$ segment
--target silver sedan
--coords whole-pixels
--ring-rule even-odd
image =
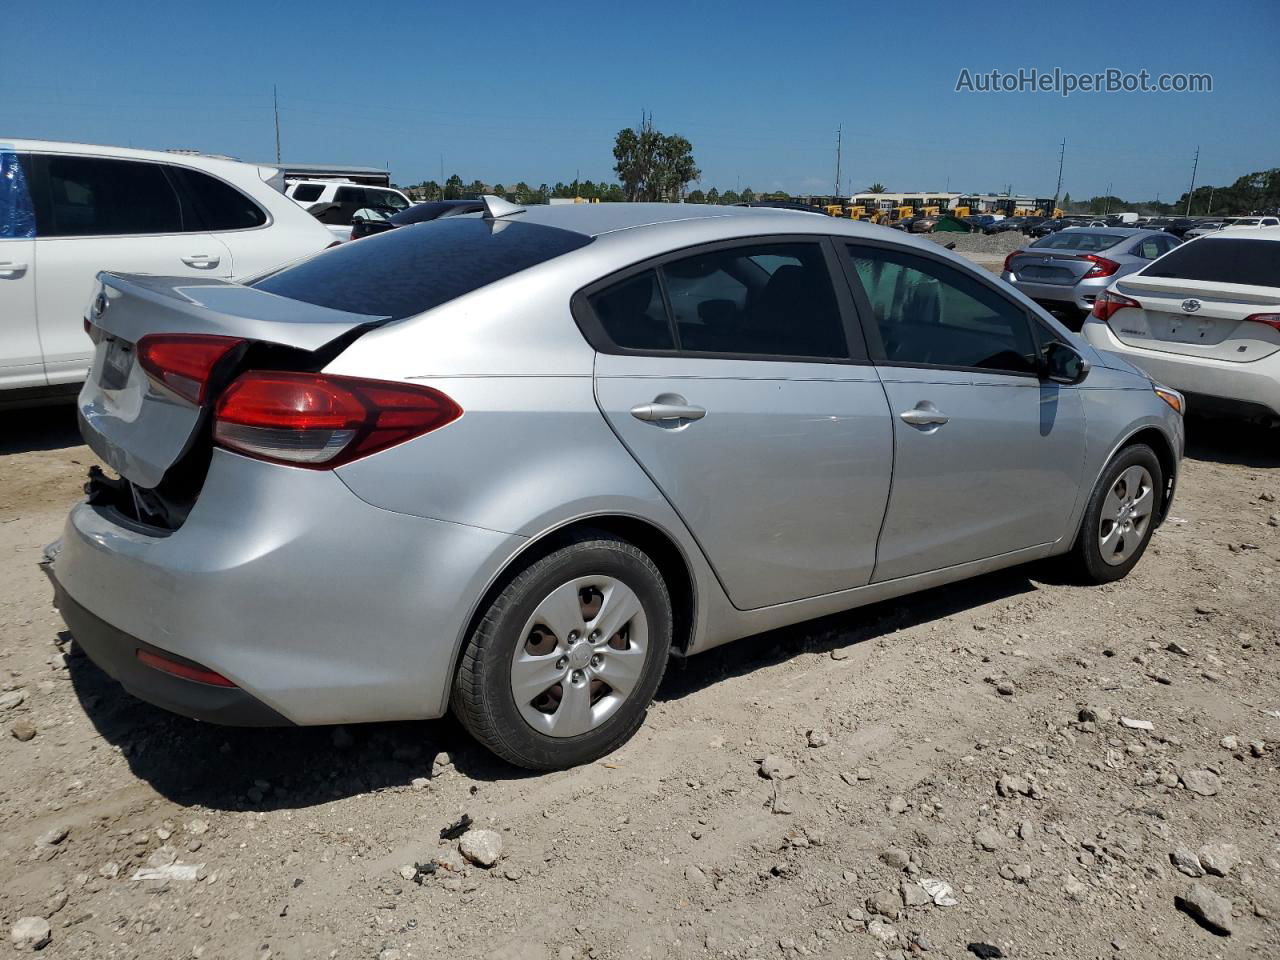
[[[62,614],[81,649],[133,694],[180,713],[227,724],[317,724],[438,717],[451,709],[478,740],[512,763],[543,770],[580,764],[619,748],[639,727],[671,656],[690,656],[744,636],[1034,560],[1060,556],[1083,582],[1115,581],[1132,570],[1169,509],[1183,448],[1182,400],[1128,364],[1077,339],[1016,289],[932,243],[879,227],[779,210],[642,204],[517,207],[489,197],[485,212],[408,226],[337,248],[250,283],[104,274],[87,318],[97,353],[79,403],[83,435],[103,461],[44,561]]]
[[[1001,276],[1029,297],[1048,308],[1066,310],[1072,330],[1078,330],[1099,294],[1118,278],[1141,269],[1179,244],[1178,238],[1162,231],[1116,227],[1099,226],[1065,229],[1042,238],[1006,256]]]

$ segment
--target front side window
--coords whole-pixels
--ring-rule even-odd
[[[896,364],[968,368],[1024,374],[1036,372],[1036,351],[1025,312],[993,290],[950,265],[902,251],[868,246],[848,245],[848,255],[867,298],[878,329],[885,361]]]
[[[46,159],[48,197],[43,209],[37,204],[37,219],[49,221],[38,223],[40,236],[100,236],[180,233],[183,227],[178,197],[160,164],[107,158],[49,155]]]
[[[726,248],[667,262],[662,267],[675,324],[678,349],[689,352],[843,359],[849,357],[842,319],[820,244],[782,242]]]
[[[217,178],[197,170],[174,166],[170,170],[184,198],[194,211],[196,220],[208,231],[222,231],[248,229],[263,226],[267,221],[266,215],[257,204],[235,188]]]

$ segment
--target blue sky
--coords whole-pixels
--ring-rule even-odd
[[[825,192],[833,190],[835,127],[844,124],[843,185],[856,191],[878,180],[893,190],[989,191],[1011,184],[1016,192],[1052,195],[1060,141],[1068,140],[1063,190],[1080,199],[1111,189],[1128,199],[1174,198],[1187,187],[1195,145],[1202,147],[1197,183],[1226,183],[1246,172],[1280,166],[1280,83],[1275,52],[1280,16],[1277,0],[1172,0],[1151,4],[845,2],[585,4],[492,2],[476,6],[388,0],[377,4],[223,2],[191,5],[153,0],[41,0],[6,18],[0,136],[77,140],[154,148],[187,147],[257,160],[273,160],[272,84],[278,84],[285,160],[388,165],[397,183],[439,178],[441,154],[446,174],[512,184],[612,178],[612,138],[648,109],[660,129],[691,139],[705,187]],[[1133,71],[1211,73],[1214,90],[1207,94],[955,93],[958,73],[1031,68],[1092,72],[1114,66]]]

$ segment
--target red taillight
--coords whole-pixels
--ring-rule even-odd
[[[1012,262],[1014,258],[1022,254],[1025,251],[1017,250],[1008,254],[1005,259],[1003,265],[1003,272],[1012,272]]]
[[[463,410],[446,394],[426,386],[320,374],[263,371],[246,373],[237,379],[220,398],[215,415],[214,438],[222,446],[255,458],[319,469],[330,469],[442,427],[461,417]]]
[[[137,659],[146,666],[183,679],[214,686],[227,687],[236,687],[233,682],[220,674],[202,667],[162,655],[139,647],[136,652]]]
[[[1120,267],[1119,263],[1110,259],[1091,254],[1085,254],[1081,258],[1094,264],[1083,278],[1094,278],[1112,276]]]
[[[1245,318],[1245,322],[1258,322],[1269,326],[1280,331],[1280,313],[1261,313],[1251,315]]]
[[[1095,299],[1091,312],[1092,317],[1105,322],[1120,309],[1129,307],[1141,309],[1141,304],[1134,300],[1110,291],[1105,291]]]
[[[239,338],[212,335],[176,334],[153,334],[144,336],[138,341],[136,349],[138,362],[151,378],[196,405],[203,405],[206,398],[209,378],[215,366],[231,351],[245,342]]]

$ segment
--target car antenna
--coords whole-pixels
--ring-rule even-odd
[[[483,219],[488,220],[494,220],[526,212],[526,208],[494,195],[484,195],[480,198],[485,208]]]

